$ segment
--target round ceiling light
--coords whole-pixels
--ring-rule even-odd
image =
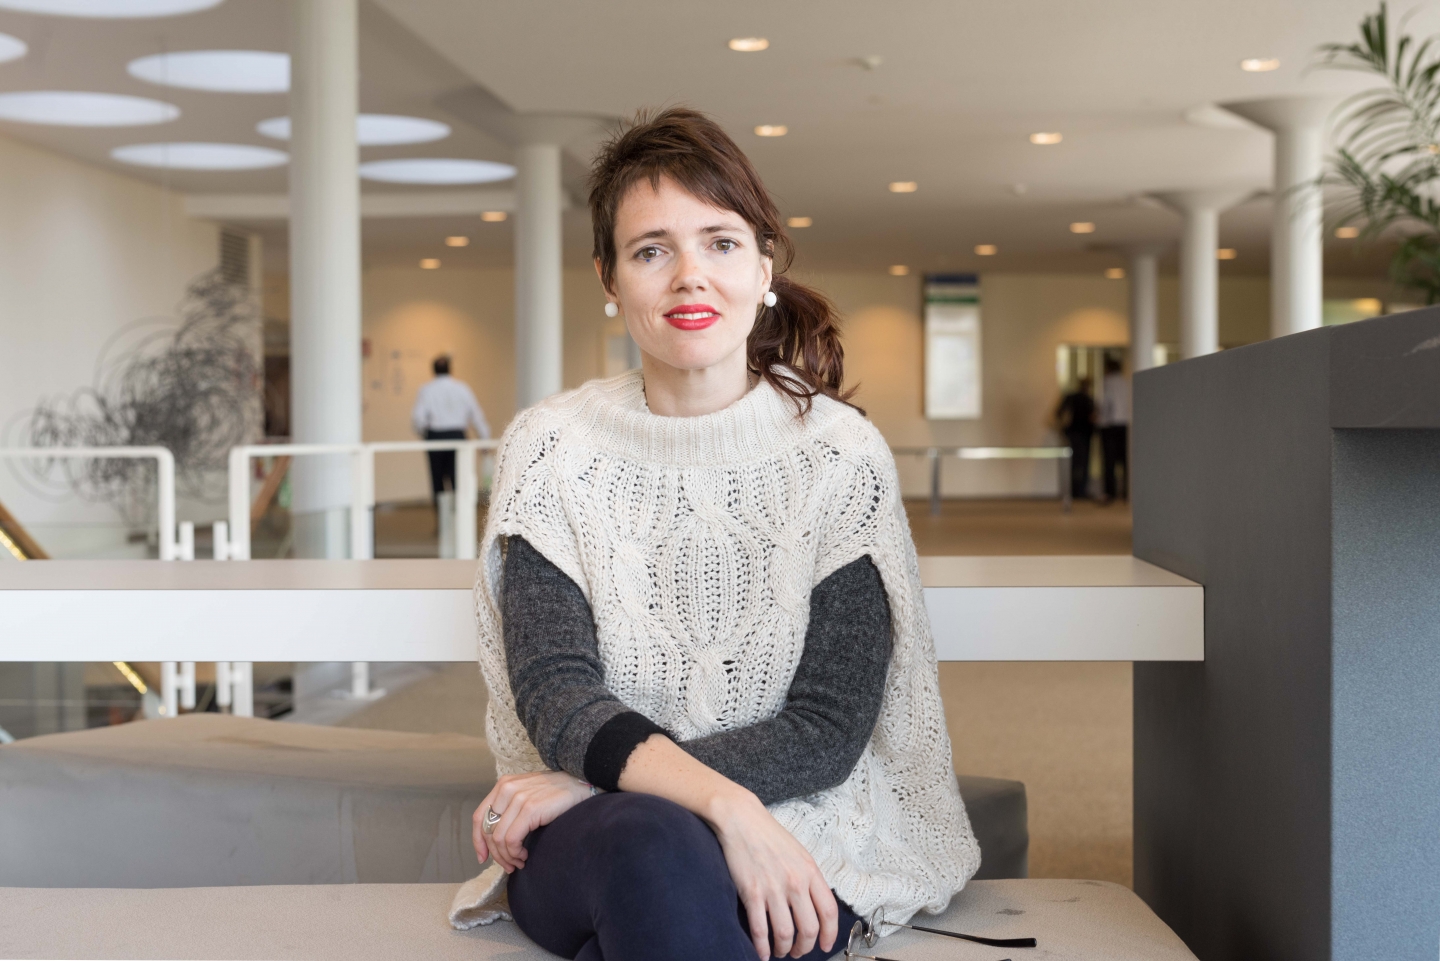
[[[115,160],[140,166],[182,170],[238,170],[259,169],[280,166],[288,162],[289,158],[286,153],[272,148],[240,144],[210,143],[154,143],[123,146],[110,151]]]
[[[1041,145],[1052,145],[1060,143],[1063,139],[1063,135],[1058,132],[1038,132],[1030,135],[1029,139],[1032,144]]]
[[[798,229],[808,228],[813,225],[813,218],[806,216],[795,216],[787,218],[787,227]]]
[[[72,17],[114,19],[163,17],[195,12],[218,6],[224,0],[0,0],[0,8],[30,13]]]
[[[912,193],[918,191],[918,183],[914,181],[898,181],[889,183],[889,190],[894,193]]]
[[[731,39],[728,43],[729,49],[739,52],[758,52],[768,49],[769,45],[768,39],[760,37],[743,37]]]
[[[776,137],[785,136],[788,132],[788,127],[785,125],[759,125],[754,128],[754,132],[757,136],[764,137]]]
[[[362,178],[373,181],[402,184],[448,185],[487,183],[511,179],[516,173],[514,166],[489,161],[433,158],[409,158],[366,162],[360,165],[359,172]]]
[[[1070,232],[1077,234],[1090,234],[1095,232],[1097,226],[1092,222],[1074,222],[1069,225]]]
[[[996,245],[990,244],[981,244],[975,246],[974,251],[976,255],[983,256],[992,256],[997,253],[997,249]]]
[[[443,122],[423,118],[397,115],[361,114],[357,117],[357,141],[360,146],[375,146],[409,144],[435,141],[450,136],[451,127]],[[261,121],[257,126],[258,132],[268,137],[281,140],[289,140],[291,136],[291,120],[287,115]]]
[[[1241,61],[1240,65],[1242,70],[1249,72],[1268,72],[1278,69],[1280,65],[1280,60],[1273,58],[1250,58]]]
[[[283,93],[289,89],[290,59],[287,54],[267,51],[233,50],[211,50],[207,51],[186,51],[152,55],[136,59],[127,66],[128,73],[135,78],[160,85],[215,92],[262,93]]]
[[[27,44],[20,39],[7,34],[0,33],[0,63],[8,62],[23,57],[28,50]]]
[[[180,116],[179,108],[170,104],[145,98],[117,94],[63,91],[21,91],[0,94],[0,119],[21,123],[81,127],[116,127],[155,124],[171,121]]]

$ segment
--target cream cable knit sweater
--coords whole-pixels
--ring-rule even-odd
[[[865,917],[882,907],[890,920],[906,920],[919,908],[939,912],[974,873],[981,857],[956,787],[916,558],[889,449],[875,428],[852,408],[821,396],[802,420],[789,400],[763,382],[726,410],[692,419],[656,416],[647,410],[639,371],[557,395],[520,414],[503,436],[476,588],[480,664],[491,692],[486,731],[501,774],[544,768],[515,711],[505,665],[499,603],[502,536],[521,535],[580,586],[594,613],[607,684],[620,700],[684,739],[758,723],[780,711],[803,648],[811,589],[833,571],[868,553],[883,577],[892,613],[893,650],[881,714],[870,743],[847,781],[818,794],[773,805],[770,812],[807,848],[838,895]]]

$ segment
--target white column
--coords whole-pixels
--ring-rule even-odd
[[[1130,281],[1129,316],[1130,338],[1130,368],[1131,374],[1154,367],[1154,354],[1157,341],[1158,287],[1158,258],[1163,247],[1158,244],[1140,244],[1128,248],[1129,258],[1128,276]]]
[[[1180,332],[1182,360],[1218,352],[1218,268],[1217,257],[1219,212],[1252,195],[1253,191],[1248,190],[1197,190],[1160,193],[1154,196],[1184,216],[1180,252]]]
[[[562,213],[561,150],[558,143],[524,142],[517,148],[517,206],[515,230],[515,286],[518,408],[525,408],[562,389],[563,337],[562,290]]]
[[[1323,287],[1323,204],[1319,180],[1323,172],[1324,123],[1337,101],[1328,97],[1289,97],[1223,104],[1226,109],[1275,133],[1271,278],[1271,337],[1277,337],[1321,326]]]
[[[355,126],[358,107],[357,66],[357,0],[294,0],[290,110],[292,121],[290,177],[290,235],[292,432],[297,443],[355,443],[361,440],[360,216]],[[292,473],[297,552],[302,556],[347,557],[345,509],[350,502],[350,472],[345,457],[297,457]]]

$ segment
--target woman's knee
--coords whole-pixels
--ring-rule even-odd
[[[597,854],[608,869],[632,885],[650,880],[663,884],[672,883],[677,876],[697,879],[707,873],[716,873],[728,883],[729,876],[717,838],[701,819],[673,802],[649,795],[620,793],[598,797],[589,802],[601,807],[594,824],[593,842],[598,845]]]

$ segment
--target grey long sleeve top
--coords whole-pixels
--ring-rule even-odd
[[[819,792],[846,780],[868,742],[879,716],[890,654],[890,612],[880,574],[867,555],[841,568],[813,588],[804,649],[780,713],[758,724],[678,743],[692,756],[755,793],[766,805]],[[622,703],[606,686],[592,612],[579,586],[521,537],[508,538],[500,600],[507,668],[518,715],[546,765],[613,791],[631,751],[653,733],[669,733]]]

